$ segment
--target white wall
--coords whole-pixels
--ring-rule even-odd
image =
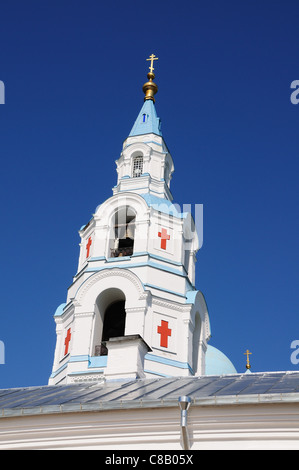
[[[75,449],[134,450],[136,455],[140,449],[157,450],[182,449],[180,442],[180,410],[178,406],[139,409],[105,410],[93,412],[62,413],[4,418],[0,418],[0,449]],[[299,412],[298,403],[271,403],[248,405],[191,406],[188,419],[191,451],[202,449],[243,449],[299,449]]]

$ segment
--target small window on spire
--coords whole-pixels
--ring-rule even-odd
[[[143,172],[143,157],[141,156],[137,156],[133,158],[133,167],[132,169],[133,177],[140,177]]]
[[[147,114],[143,114],[142,117],[142,122],[145,123],[147,122],[148,116]]]

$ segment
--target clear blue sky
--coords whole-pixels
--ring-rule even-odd
[[[156,81],[159,87],[156,104],[164,136],[176,164],[171,187],[175,203],[204,204],[204,244],[197,257],[197,288],[203,291],[208,305],[212,332],[211,343],[228,355],[239,372],[245,371],[245,349],[251,349],[252,371],[293,370],[299,367],[290,363],[291,342],[299,338],[299,253],[298,190],[299,106],[290,103],[291,81],[299,79],[299,2],[290,0],[214,1],[191,0],[164,0],[151,4],[138,1],[54,0],[8,0],[0,4],[0,79],[5,83],[6,103],[0,106],[1,286],[0,340],[5,343],[6,363],[0,366],[0,388],[46,384],[51,371],[56,337],[53,315],[57,306],[66,299],[66,292],[76,271],[79,251],[78,229],[89,220],[97,205],[109,197],[116,182],[115,161],[143,103],[142,85],[146,78],[148,64],[144,60],[153,52],[160,58],[156,66]]]

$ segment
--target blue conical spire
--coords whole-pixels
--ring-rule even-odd
[[[161,123],[160,119],[157,115],[154,102],[148,98],[144,103],[129,135],[129,137],[146,134],[153,133],[162,136],[161,127]]]
[[[148,60],[151,62],[150,71],[147,75],[148,81],[144,84],[142,88],[145,95],[144,102],[139,114],[129,135],[130,137],[152,133],[157,135],[162,136],[161,127],[161,122],[157,115],[154,103],[156,102],[154,96],[158,90],[157,84],[153,82],[155,75],[153,72],[154,68],[153,65],[154,61],[158,59],[153,53]]]

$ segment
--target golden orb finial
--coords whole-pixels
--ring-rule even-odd
[[[249,360],[249,355],[253,354],[247,349],[245,353],[243,354],[247,356],[247,358],[246,369],[250,369],[251,367]]]
[[[158,60],[158,58],[153,54],[151,54],[149,58],[145,60],[152,62],[151,63],[149,68],[150,72],[147,74],[147,78],[150,80],[144,84],[143,87],[143,91],[145,95],[144,101],[149,100],[155,101],[154,95],[157,93],[158,89],[157,85],[153,82],[155,75],[153,72],[154,68],[153,66],[154,60]]]

